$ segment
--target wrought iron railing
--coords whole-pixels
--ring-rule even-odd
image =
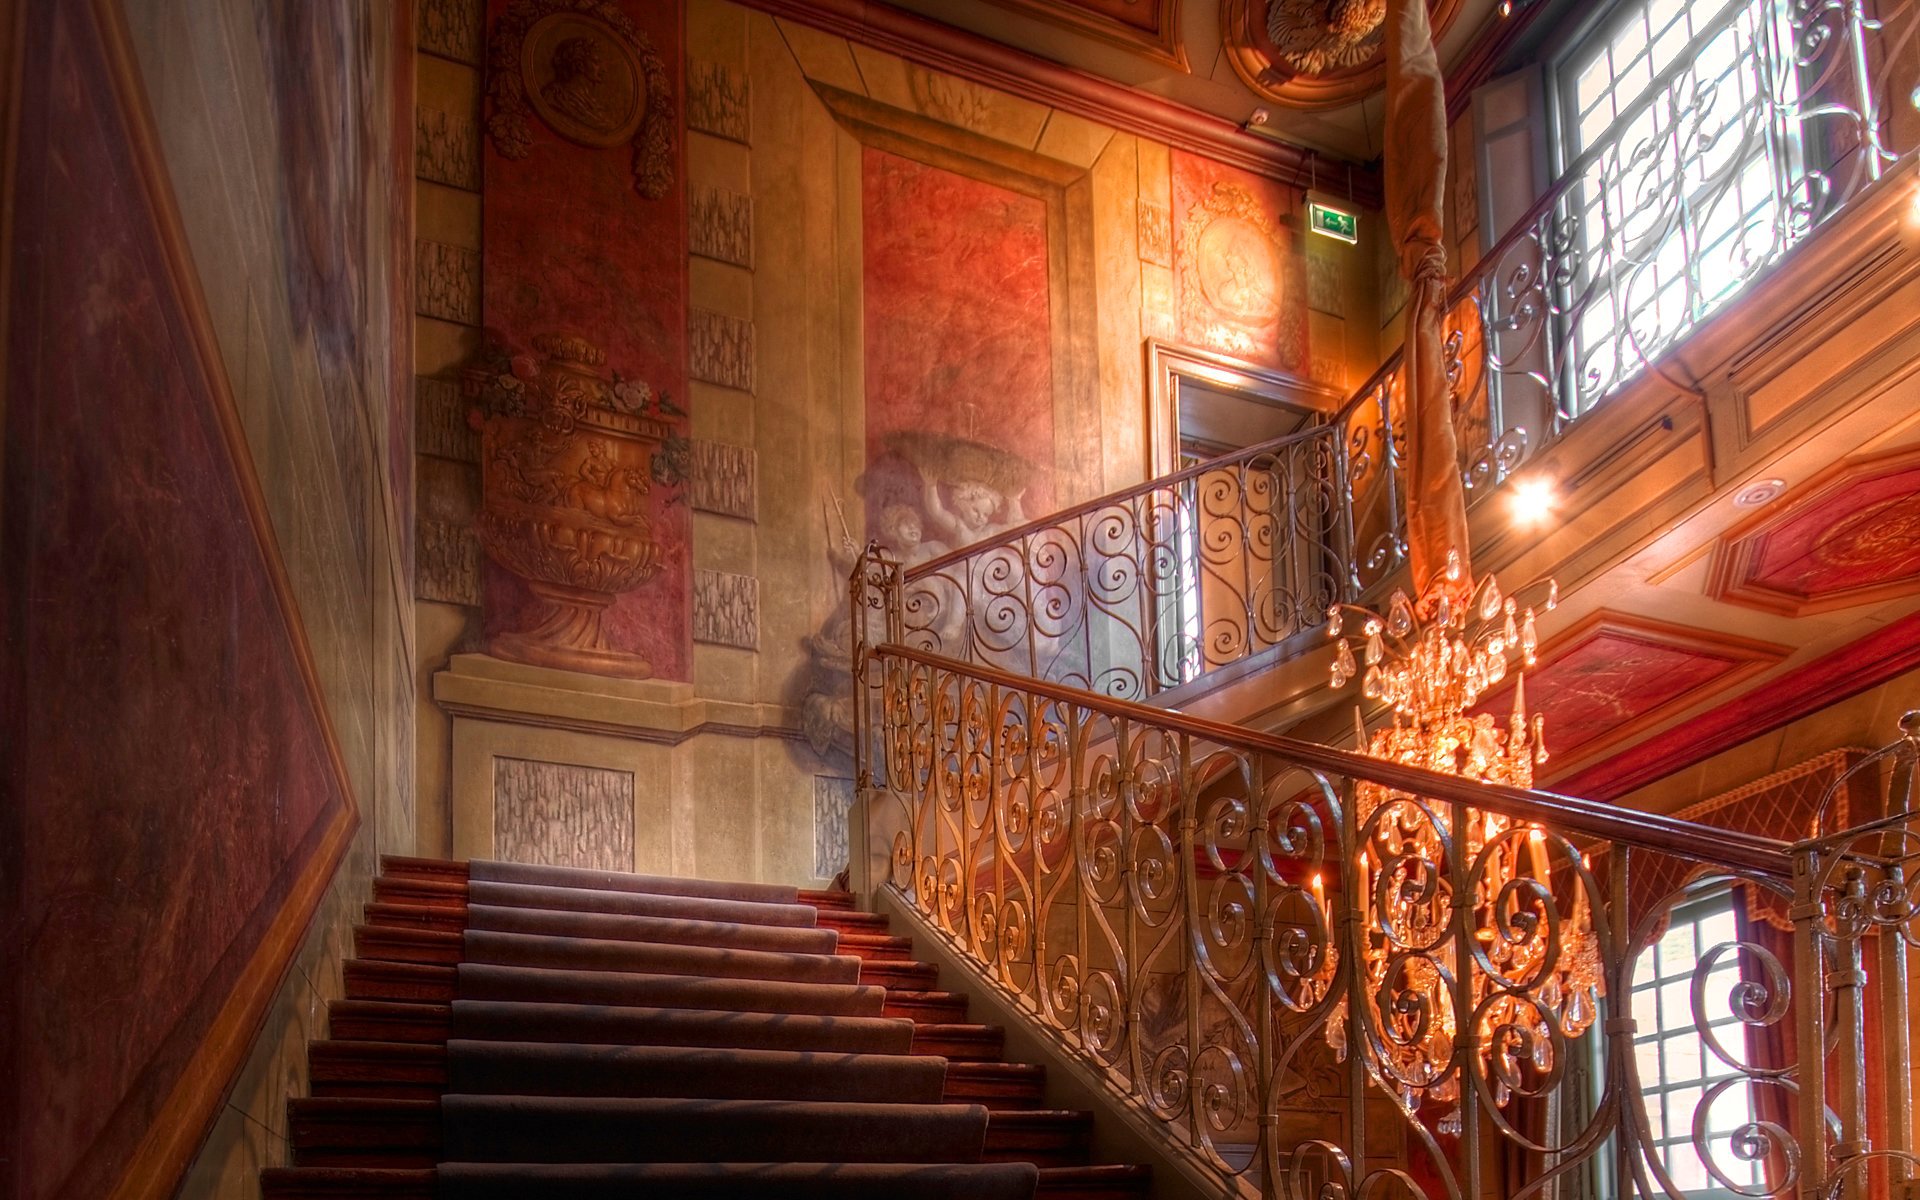
[[[1462,469],[1471,501],[1486,493],[1605,398],[1660,364],[1661,355],[1889,169],[1920,135],[1920,4],[1913,0],[1736,0],[1708,19],[1614,124],[1612,135],[1588,147],[1449,295],[1446,347]],[[1326,424],[1100,498],[914,566],[906,573],[906,643],[938,653],[1123,698],[1148,698],[1257,655],[1320,623],[1330,604],[1363,598],[1405,562],[1405,525],[1400,483],[1401,357],[1396,353]]]
[[[1334,425],[1323,425],[1154,480],[1147,485],[1079,505],[918,565],[907,574],[904,638],[922,649],[1120,697],[1143,698],[1259,653],[1323,622],[1330,604],[1352,599],[1366,565],[1353,560],[1346,481],[1353,470]]]
[[[1905,949],[1920,936],[1912,868],[1920,837],[1910,780],[1920,727],[1861,770],[1897,764],[1890,818],[1798,845],[1548,794],[1474,783],[1312,744],[1268,736],[906,647],[901,570],[870,551],[854,577],[858,783],[870,844],[888,848],[878,877],[977,974],[1227,1194],[1318,1200],[1334,1197],[1868,1197],[1913,1177]],[[1865,1063],[1889,1064],[1869,1089]]]

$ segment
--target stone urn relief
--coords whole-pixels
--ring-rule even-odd
[[[656,483],[670,481],[671,448],[680,440],[668,418],[678,412],[642,382],[604,373],[606,356],[597,346],[572,334],[548,333],[534,337],[532,356],[495,351],[466,375],[467,392],[476,402],[469,417],[481,434],[482,506],[476,529],[489,557],[526,583],[538,606],[520,628],[492,636],[488,648],[496,657],[542,666],[635,678],[652,674],[646,659],[610,645],[604,627],[605,611],[616,597],[656,577],[664,552],[654,535],[649,495]]]

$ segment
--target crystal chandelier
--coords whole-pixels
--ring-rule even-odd
[[[1410,1112],[1428,1102],[1447,1105],[1438,1131],[1460,1132],[1462,1075],[1453,1049],[1461,1020],[1454,981],[1466,977],[1465,1002],[1477,1024],[1478,1068],[1499,1107],[1557,1072],[1558,1045],[1582,1036],[1595,1020],[1604,986],[1598,946],[1579,873],[1571,872],[1572,910],[1564,912],[1555,897],[1544,829],[1474,809],[1463,810],[1463,829],[1454,829],[1456,809],[1363,781],[1354,796],[1360,847],[1354,867],[1363,934],[1358,963],[1370,1012],[1358,1027],[1371,1042],[1370,1071]],[[1369,735],[1356,707],[1356,733],[1361,750],[1376,758],[1490,783],[1530,788],[1535,767],[1547,761],[1543,717],[1527,712],[1523,673],[1515,680],[1513,710],[1504,723],[1473,707],[1508,674],[1510,656],[1532,667],[1537,649],[1535,609],[1502,592],[1491,575],[1468,593],[1458,555],[1449,552],[1446,569],[1417,603],[1396,590],[1385,614],[1338,604],[1329,613],[1330,636],[1338,642],[1330,679],[1337,689],[1360,677],[1364,696],[1389,708],[1391,722]],[[1472,962],[1461,963],[1446,843],[1456,838],[1471,875],[1472,902],[1464,914]],[[1328,1039],[1339,1058],[1348,1053],[1345,1001],[1327,1026]],[[1544,608],[1557,605],[1557,584],[1547,582]]]

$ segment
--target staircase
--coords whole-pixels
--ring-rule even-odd
[[[386,858],[344,972],[345,998],[329,1006],[329,1038],[310,1045],[311,1097],[289,1101],[293,1166],[262,1172],[263,1200],[590,1200],[723,1197],[1114,1200],[1147,1194],[1147,1167],[1090,1163],[1091,1113],[1043,1108],[1044,1068],[1003,1061],[1000,1028],[966,1022],[966,996],[936,990],[937,967],[910,959],[910,940],[888,934],[886,917],[854,910],[850,894],[511,864]]]

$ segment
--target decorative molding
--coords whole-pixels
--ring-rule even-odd
[[[1161,202],[1142,200],[1137,207],[1139,257],[1142,261],[1169,268],[1173,266],[1173,238],[1170,205]]]
[[[694,642],[720,645],[752,650],[758,648],[759,630],[758,579],[753,576],[696,568],[692,575]]]
[[[415,171],[418,178],[469,191],[479,191],[481,186],[479,133],[477,125],[470,119],[425,106],[416,106]]]
[[[852,779],[833,776],[814,776],[813,876],[818,879],[833,879],[850,864],[849,814],[855,799],[855,791]]]
[[[420,454],[470,463],[479,462],[479,436],[468,421],[469,404],[456,381],[416,376],[415,415],[415,451]]]
[[[1920,667],[1920,613],[1914,613],[1891,623],[1819,659],[1768,679],[1766,684],[1637,745],[1625,748],[1570,776],[1551,780],[1556,791],[1609,801]]]
[[[480,300],[480,282],[481,260],[477,250],[424,239],[416,239],[416,310],[421,315],[469,325],[478,325],[481,319]]]
[[[470,524],[422,517],[416,526],[415,599],[473,607],[481,606],[481,566],[484,556],[476,533]]]
[[[757,519],[757,453],[753,448],[694,438],[691,442],[690,503],[694,510],[753,521]]]
[[[1773,667],[1789,655],[1793,647],[1601,609],[1552,638],[1527,676],[1527,689],[1538,710],[1549,713],[1545,743],[1561,762],[1583,761],[1647,729],[1675,711],[1695,705]],[[1502,717],[1510,710],[1514,684],[1509,684],[1483,698],[1478,710]]]
[[[1720,537],[1714,545],[1706,595],[1721,602],[1796,617],[1876,604],[1920,593],[1920,451],[1905,450],[1836,462]]]
[[[634,868],[634,818],[635,780],[633,772],[563,763],[494,757],[494,857],[504,861],[628,872]]]
[[[1129,8],[1150,14],[1152,28],[1119,19],[1091,6],[1068,0],[988,0],[989,3],[1119,48],[1137,56],[1184,73],[1192,72],[1181,37],[1180,0],[1125,0]]]
[[[752,196],[717,187],[695,186],[691,192],[689,217],[690,249],[692,254],[751,269],[753,265],[754,210]]]
[[[755,329],[751,321],[693,307],[689,314],[689,370],[695,379],[742,391],[753,392],[755,379]]]
[[[750,84],[744,71],[727,65],[699,59],[689,59],[687,65],[687,124],[690,129],[744,144],[750,142],[751,130]]]
[[[1309,309],[1345,319],[1345,299],[1344,276],[1340,263],[1335,259],[1309,253],[1307,257],[1307,294]]]
[[[484,35],[484,0],[419,0],[418,39],[419,49],[427,53],[476,66],[481,64]]]
[[[1344,177],[1348,167],[1302,147],[1247,131],[1231,121],[1050,61],[996,41],[894,7],[865,0],[740,0],[743,6],[786,18],[933,69],[955,75],[1116,129],[1170,145],[1295,186],[1307,186],[1315,178]],[[1355,167],[1353,171],[1354,202],[1375,209],[1383,202],[1379,172]]]

